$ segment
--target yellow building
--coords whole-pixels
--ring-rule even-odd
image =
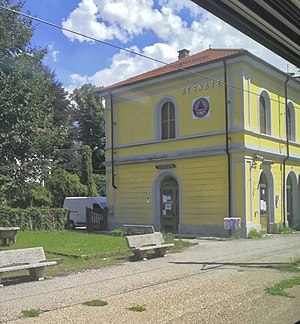
[[[187,50],[179,51],[178,61],[105,88],[99,94],[104,97],[106,108],[106,139],[107,191],[109,210],[109,228],[116,228],[126,224],[153,224],[156,230],[182,234],[227,236],[229,232],[224,229],[224,217],[241,217],[241,230],[244,237],[252,229],[268,233],[276,232],[279,225],[289,225],[300,229],[300,119],[300,81],[281,71],[245,50],[209,49],[191,56]]]

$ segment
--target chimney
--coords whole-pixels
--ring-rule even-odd
[[[190,51],[186,49],[183,49],[178,51],[179,55],[178,56],[178,60],[180,60],[190,55],[189,54]]]

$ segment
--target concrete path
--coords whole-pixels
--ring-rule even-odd
[[[236,323],[292,324],[300,320],[300,285],[288,290],[295,298],[265,295],[264,289],[284,279],[295,277],[296,273],[286,273],[260,267],[260,263],[287,262],[292,258],[300,258],[300,233],[292,235],[274,235],[255,240],[213,241],[199,240],[197,245],[181,253],[171,254],[166,257],[136,262],[129,262],[120,266],[87,271],[62,277],[54,278],[39,282],[29,282],[0,288],[0,322],[5,323],[137,323]],[[44,310],[43,314],[35,318],[19,318],[22,310],[34,309]],[[100,298],[109,304],[103,307],[91,307],[82,305],[82,302]],[[133,312],[127,309],[134,305],[145,305],[146,310],[142,312]],[[251,265],[254,267],[243,267]]]

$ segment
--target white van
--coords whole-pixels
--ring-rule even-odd
[[[86,227],[86,208],[95,209],[99,209],[104,210],[107,206],[107,198],[98,196],[99,197],[66,197],[63,204],[63,208],[66,208],[70,210],[68,222],[67,227],[70,229],[74,229],[77,227]]]

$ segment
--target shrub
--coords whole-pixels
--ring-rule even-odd
[[[280,225],[278,228],[277,233],[282,234],[292,234],[294,233],[294,229],[288,226],[284,226]]]
[[[20,227],[21,230],[44,230],[55,229],[60,230],[64,229],[65,224],[67,220],[67,216],[68,212],[66,209],[42,208],[28,208],[24,209],[18,208],[13,208],[6,206],[0,206],[0,226],[7,227],[13,227],[15,226]]]
[[[262,233],[257,231],[256,229],[251,229],[248,234],[248,237],[249,239],[260,238],[262,237]]]
[[[113,230],[112,229],[111,234],[113,236],[125,236],[125,230],[121,228],[118,228]]]

